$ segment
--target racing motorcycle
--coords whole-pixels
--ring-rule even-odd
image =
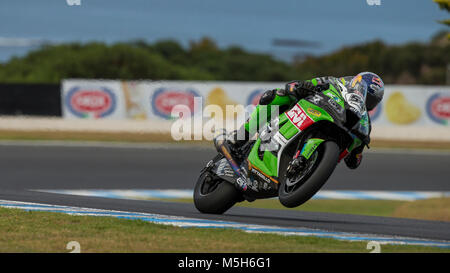
[[[257,199],[278,197],[280,202],[286,207],[292,208],[303,204],[316,194],[325,183],[333,172],[338,163],[355,148],[362,144],[369,145],[369,117],[365,107],[365,99],[367,92],[367,87],[362,81],[353,87],[347,89],[343,83],[336,79],[329,83],[328,87],[321,91],[312,93],[301,100],[284,112],[263,125],[256,137],[246,143],[236,153],[231,150],[224,137],[215,139],[215,146],[219,152],[201,171],[194,190],[194,203],[197,209],[203,213],[222,214],[235,204],[246,200],[251,202]],[[313,80],[314,85],[318,83]]]

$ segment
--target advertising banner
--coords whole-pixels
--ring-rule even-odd
[[[200,110],[207,106],[212,105],[218,106],[224,112],[224,119],[235,118],[235,113],[226,110],[226,106],[249,105],[255,105],[259,102],[259,98],[264,91],[282,86],[282,83],[267,83],[223,82],[177,82],[143,82],[141,83],[148,92],[149,106],[147,114],[148,118],[161,119],[169,120],[175,118],[171,116],[171,111],[175,105],[186,105],[191,111],[192,115],[198,114]],[[201,105],[194,105],[194,98],[201,98]],[[244,113],[237,113],[238,115]]]
[[[446,86],[442,87],[428,86],[401,86],[391,85],[386,87],[383,102],[376,108],[370,112],[371,120],[374,125],[393,126],[444,126],[448,126],[450,118],[450,87]]]
[[[69,80],[64,80],[62,83],[61,101],[63,118],[74,119],[78,118],[89,119],[122,119],[126,117],[125,113],[124,94],[120,81]]]
[[[285,83],[247,82],[211,82],[189,81],[121,81],[75,80],[64,80],[62,86],[63,117],[68,118],[101,119],[121,119],[170,121],[179,117],[172,117],[172,110],[177,105],[187,106],[193,116],[209,105],[215,105],[221,108],[225,114],[225,118],[236,118],[236,114],[225,111],[227,105],[235,106],[240,105],[246,106],[258,104],[260,97],[264,91],[276,88],[283,88]],[[448,126],[450,119],[450,86],[415,86],[387,85],[382,103],[370,113],[372,124],[385,127],[394,126],[424,126],[428,127],[439,126]]]

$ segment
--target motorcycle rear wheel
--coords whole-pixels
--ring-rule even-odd
[[[241,195],[235,187],[231,184],[219,178],[212,176],[208,171],[204,171],[200,176],[197,181],[196,185],[194,189],[194,205],[201,213],[216,214],[222,214],[235,205]]]

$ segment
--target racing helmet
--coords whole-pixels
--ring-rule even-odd
[[[384,84],[380,77],[374,73],[370,72],[361,72],[352,79],[352,83],[358,83],[362,81],[366,83],[367,87],[366,102],[366,109],[369,111],[373,110],[381,101],[383,97],[384,93]]]

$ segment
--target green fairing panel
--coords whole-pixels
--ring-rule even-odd
[[[301,154],[301,155],[307,159],[311,158],[310,157],[320,144],[324,142],[325,141],[324,139],[316,138],[312,138],[307,141],[302,149]]]
[[[278,160],[277,156],[270,151],[264,151],[263,156],[263,160],[260,159],[258,154],[261,143],[261,139],[257,139],[257,140],[253,146],[251,151],[248,157],[249,162],[254,166],[267,175],[274,177],[278,177]],[[280,129],[279,132],[288,140],[300,132],[288,119],[284,113],[279,116],[279,125]]]
[[[258,155],[259,146],[261,145],[261,141],[259,138],[255,143],[248,157],[249,162],[254,166],[267,175],[275,177],[277,176],[277,157],[270,152],[269,151],[265,151],[263,156],[263,160],[260,160],[259,156]]]
[[[278,158],[274,154],[269,151],[265,151],[263,157],[263,159],[264,165],[268,167],[268,171],[265,173],[273,177],[277,177],[278,175],[277,170],[278,172],[277,164]]]
[[[263,160],[260,159],[258,155],[259,148],[262,140],[258,139],[252,148],[252,149],[248,158],[251,164],[255,166],[263,172],[268,175],[274,177],[278,177],[278,160],[277,156],[273,153],[269,151],[264,151]],[[298,103],[311,119],[315,122],[322,120],[333,122],[333,118],[325,111],[321,108],[305,100],[298,101]],[[290,122],[285,113],[284,113],[279,116],[279,131],[282,136],[288,140],[290,140],[298,134],[300,130]]]
[[[259,119],[259,114],[258,116],[260,106],[258,104],[255,109],[253,111],[250,117],[248,122],[245,123],[245,128],[248,132],[252,132],[251,135],[252,133],[257,131]]]
[[[275,109],[274,106],[278,107],[282,105],[288,105],[292,103],[291,97],[287,96],[281,96],[275,95],[275,97],[271,103],[267,105],[257,105],[255,109],[252,113],[249,120],[245,125],[245,128],[248,132],[255,133],[260,125],[259,124],[260,118],[259,114],[264,113],[266,113],[266,121],[270,121],[272,112],[276,110]]]
[[[318,106],[315,105],[306,100],[302,99],[298,103],[311,119],[315,122],[322,120],[326,120],[332,122],[335,120],[324,110]],[[288,141],[299,132],[299,129],[291,123],[285,123],[289,120],[285,113],[280,116],[280,132]],[[282,126],[282,124],[286,124]]]
[[[293,137],[298,133],[299,133],[299,129],[290,122],[286,122],[289,121],[289,120],[285,114],[283,113],[280,117],[279,127],[280,126],[281,126],[279,132],[288,140],[289,140]]]
[[[298,103],[301,107],[311,119],[315,122],[322,120],[326,120],[334,123],[334,119],[324,110],[320,107],[306,100],[302,99]]]
[[[278,177],[278,158],[272,151],[264,151],[262,161],[259,157],[258,152],[262,141],[259,138],[255,143],[248,157],[249,162],[254,166],[267,175],[274,177]],[[304,99],[302,99],[297,103],[314,122],[325,120],[325,121],[334,122],[334,120],[326,111],[312,103]],[[286,140],[290,140],[298,134],[300,130],[290,122],[285,112],[279,116],[279,132]],[[330,89],[323,92],[323,93],[337,102],[343,107],[344,107],[343,99],[339,91],[334,86],[330,84]],[[260,109],[255,109],[251,116],[251,122],[246,123],[246,129],[251,133],[250,129],[255,130],[254,133],[258,127],[259,118],[258,114]],[[319,139],[312,139],[308,144],[304,151],[309,157],[323,140]],[[285,105],[293,103],[288,96],[281,97],[277,95],[269,106],[278,105]],[[271,108],[269,108],[267,121],[271,120],[270,119]],[[316,86],[317,80],[311,80]],[[257,107],[261,107],[259,104]]]

